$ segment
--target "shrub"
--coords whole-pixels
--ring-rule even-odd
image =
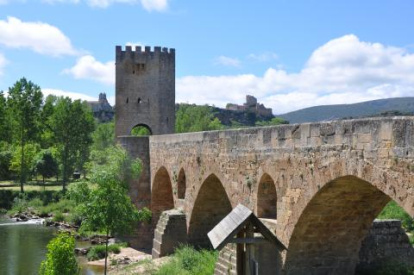
[[[57,222],[63,222],[65,220],[65,216],[60,212],[59,211],[55,212],[53,217],[52,220],[52,221]]]
[[[35,198],[33,199],[28,202],[28,206],[34,208],[38,208],[43,206],[44,205],[43,201],[39,198]]]
[[[105,249],[106,251],[105,245],[95,245],[97,246],[92,246],[87,255],[88,260],[90,261],[97,260],[105,258]],[[110,253],[119,254],[121,249],[121,247],[126,247],[126,243],[121,243],[117,244],[112,244],[108,246],[108,252]]]
[[[80,273],[80,270],[78,266],[74,252],[75,246],[75,241],[73,236],[66,233],[60,233],[57,237],[51,240],[47,246],[48,251],[46,256],[46,260],[42,261],[39,272],[40,275],[75,275]]]
[[[189,274],[208,275],[213,274],[216,261],[217,261],[218,253],[217,251],[204,250],[198,251],[193,248],[189,246],[182,246],[176,250],[172,260],[168,263],[162,266],[156,273],[156,275],[191,275]]]
[[[19,214],[24,212],[27,211],[28,207],[27,196],[24,194],[20,193],[17,197],[14,198],[12,207],[10,211],[8,212],[10,215],[18,213]]]

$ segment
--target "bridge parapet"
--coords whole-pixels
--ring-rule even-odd
[[[218,213],[216,209],[227,209],[226,199],[234,208],[239,202],[253,210],[260,218],[274,218],[276,226],[276,235],[288,248],[291,254],[290,259],[298,259],[290,264],[299,268],[295,272],[307,271],[311,263],[327,268],[324,262],[297,254],[304,249],[316,254],[334,258],[337,263],[328,268],[342,268],[352,273],[357,259],[349,256],[358,254],[358,247],[375,217],[391,198],[402,206],[410,215],[414,217],[414,117],[395,117],[390,118],[376,118],[266,127],[157,136],[150,136],[151,183],[154,187],[154,176],[161,168],[166,170],[171,181],[174,205],[180,205],[187,217],[188,232],[199,232],[198,240],[216,224],[208,224],[209,217],[225,216],[227,210]],[[182,169],[185,173],[186,188],[184,199],[177,198],[178,176]],[[331,240],[335,243],[319,247],[318,243],[327,242],[326,233],[321,231],[331,227],[336,228]],[[303,236],[315,236],[308,240],[309,247],[301,247]],[[347,255],[338,255],[346,248],[335,246],[337,242],[347,244]],[[262,208],[266,203],[270,205],[264,212]],[[157,190],[152,189],[152,197],[156,196]],[[271,210],[271,204],[275,204],[276,211]],[[260,212],[267,215],[261,217]]]

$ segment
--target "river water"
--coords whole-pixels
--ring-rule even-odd
[[[10,220],[5,219],[0,216],[0,275],[37,275],[41,261],[45,259],[46,251],[47,253],[46,247],[49,241],[54,237],[55,229],[37,224],[34,222],[17,223]],[[82,268],[82,274],[93,275],[103,274],[85,265]],[[81,258],[81,262],[85,264],[85,260]]]

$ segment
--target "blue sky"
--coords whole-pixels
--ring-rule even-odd
[[[176,48],[176,101],[224,107],[227,102],[243,104],[246,94],[254,95],[277,114],[315,105],[350,103],[389,97],[414,96],[414,2],[410,0],[342,1],[290,0],[248,1],[239,0],[205,1],[166,0],[0,0],[0,90],[6,91],[15,81],[24,76],[40,86],[45,94],[67,95],[75,98],[96,99],[100,92],[106,92],[113,104],[114,92],[114,59],[115,45],[144,45]]]

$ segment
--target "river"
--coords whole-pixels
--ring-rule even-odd
[[[46,248],[47,244],[54,236],[55,229],[37,224],[33,222],[17,223],[7,219],[0,217],[0,275],[33,275],[38,274],[39,267],[42,260],[44,260],[47,251]],[[99,275],[103,273],[92,269],[86,265],[84,259],[80,259],[80,262],[83,263],[82,270],[82,274],[87,275]]]

